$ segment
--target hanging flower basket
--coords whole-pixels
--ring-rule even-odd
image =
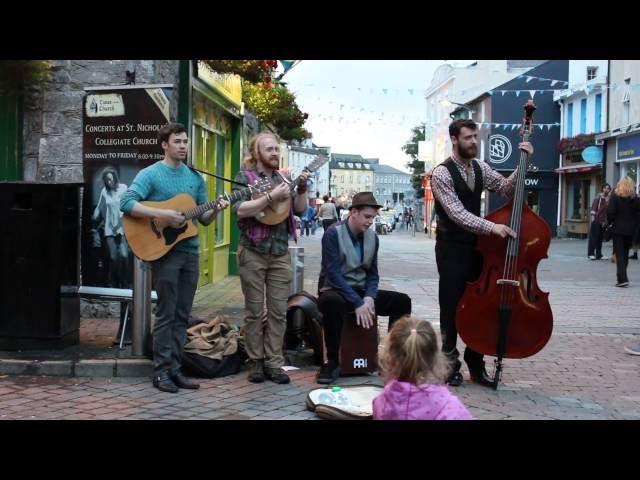
[[[243,101],[261,122],[272,125],[283,140],[303,140],[312,136],[303,126],[308,117],[307,113],[301,112],[295,100],[295,95],[284,86],[276,84],[265,89],[265,84],[243,84]]]
[[[210,68],[219,73],[235,74],[240,76],[245,80],[254,83],[265,82],[270,83],[274,72],[277,67],[277,60],[203,60]]]
[[[558,143],[556,148],[559,153],[564,154],[569,152],[573,152],[582,150],[587,147],[595,144],[595,134],[580,134],[573,137],[565,138],[561,139]]]

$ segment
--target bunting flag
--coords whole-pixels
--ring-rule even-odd
[[[286,73],[301,60],[279,60],[279,61],[283,67],[284,71],[283,74]]]
[[[501,123],[479,122],[475,122],[481,129],[490,128],[500,129],[504,130],[508,130],[509,128],[513,131],[517,128],[521,127],[521,123]],[[561,126],[559,122],[542,124],[536,124],[537,127],[542,130],[546,127],[548,131],[552,128]],[[434,126],[432,125],[426,125],[429,126]]]
[[[528,83],[532,80],[535,79],[539,81],[545,81],[551,82],[551,86],[555,85],[556,83],[560,83],[566,86],[570,84],[566,81],[541,77],[530,75],[520,75],[516,78],[521,79],[526,79],[526,83]]]

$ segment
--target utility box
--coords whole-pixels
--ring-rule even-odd
[[[79,281],[80,203],[80,184],[57,184],[26,182],[0,182],[0,284],[0,349],[11,350],[62,348],[79,343],[80,303],[78,292]]]

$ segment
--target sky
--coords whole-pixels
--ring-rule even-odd
[[[292,68],[282,79],[296,96],[297,102],[302,111],[310,115],[304,127],[313,134],[312,142],[319,146],[330,146],[332,153],[359,154],[366,158],[379,158],[381,163],[409,172],[405,165],[411,160],[402,150],[402,146],[410,139],[411,129],[425,120],[426,116],[425,92],[430,83],[437,68],[445,63],[461,66],[469,64],[470,60],[303,60]]]

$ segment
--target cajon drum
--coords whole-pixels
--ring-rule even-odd
[[[367,329],[357,325],[355,313],[346,315],[341,334],[340,357],[340,367],[341,375],[355,375],[376,372],[378,369],[378,332],[377,317],[373,326]]]

